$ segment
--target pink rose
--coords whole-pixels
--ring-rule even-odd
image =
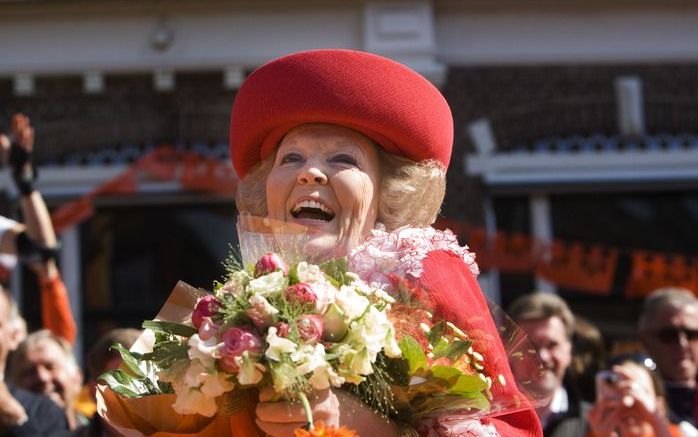
[[[263,349],[263,343],[261,339],[257,334],[246,328],[230,328],[221,335],[223,346],[220,351],[221,357],[219,363],[222,370],[230,373],[234,373],[238,372],[239,368],[235,358],[241,357],[243,353],[247,351],[251,354],[260,354]]]
[[[302,315],[297,322],[297,326],[300,338],[304,341],[310,343],[315,343],[321,339],[323,332],[323,321],[322,316],[316,315]]]
[[[309,285],[304,283],[298,283],[293,285],[286,288],[285,292],[285,296],[288,301],[293,303],[308,304],[312,304],[314,305],[317,300],[317,295]]]
[[[221,306],[221,302],[212,295],[206,295],[200,299],[197,303],[195,308],[191,316],[192,322],[197,329],[199,329],[205,317],[212,317],[216,315]]]
[[[289,334],[290,328],[288,324],[284,322],[281,322],[276,325],[277,331],[277,335],[278,337],[287,338]]]
[[[198,329],[200,339],[205,341],[216,336],[220,330],[220,326],[213,321],[210,317],[203,317],[203,318]]]
[[[262,256],[256,264],[255,267],[254,276],[258,277],[277,271],[283,272],[284,276],[287,275],[289,270],[287,265],[285,263],[276,253],[271,252]]]

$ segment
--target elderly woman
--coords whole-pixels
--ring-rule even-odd
[[[449,163],[453,138],[453,124],[450,110],[443,96],[424,78],[401,64],[373,54],[344,50],[318,50],[294,54],[269,62],[250,75],[237,94],[231,116],[231,152],[235,168],[241,180],[236,201],[240,212],[303,225],[333,236],[314,243],[330,256],[346,256],[378,227],[390,231],[405,225],[427,227],[435,220],[445,193],[445,172]],[[474,276],[464,261],[448,252],[429,253],[423,263],[424,273],[419,280],[441,314],[467,331],[479,330],[488,333],[490,339],[483,354],[491,358],[493,375],[501,375],[509,383],[493,388],[494,396],[507,398],[520,405],[517,412],[481,421],[476,434],[446,417],[428,432],[442,432],[446,435],[541,435],[540,427],[535,415],[516,388],[500,340]],[[398,435],[401,431],[397,425],[377,416],[346,393],[335,391],[318,394],[314,404],[314,416],[332,424],[346,425],[364,435]],[[257,424],[265,433],[276,436],[288,436],[305,421],[301,407],[283,402],[275,402],[263,392],[257,410]]]

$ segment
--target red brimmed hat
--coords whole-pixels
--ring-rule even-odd
[[[353,129],[372,139],[387,151],[416,161],[435,160],[447,167],[450,159],[453,139],[453,119],[448,105],[441,93],[428,81],[416,72],[392,60],[369,53],[348,50],[327,49],[302,52],[276,59],[260,67],[249,76],[238,91],[232,110],[230,130],[231,157],[239,177],[243,178],[250,169],[273,152],[285,134],[294,127],[308,123],[330,123]]]

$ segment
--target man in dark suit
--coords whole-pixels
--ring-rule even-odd
[[[38,436],[49,436],[68,430],[68,424],[62,411],[48,398],[25,391],[6,383],[4,377],[8,353],[17,345],[13,343],[13,327],[11,314],[14,304],[11,298],[1,286],[0,289],[0,437]]]

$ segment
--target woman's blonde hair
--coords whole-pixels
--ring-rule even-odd
[[[433,160],[418,162],[387,152],[377,145],[382,169],[379,205],[377,220],[385,225],[388,231],[407,225],[420,227],[430,225],[435,221],[444,198],[446,181],[445,172],[441,164]],[[266,192],[266,180],[273,166],[275,155],[272,154],[251,170],[239,184],[237,189],[236,202],[239,212],[263,217],[267,215]]]

